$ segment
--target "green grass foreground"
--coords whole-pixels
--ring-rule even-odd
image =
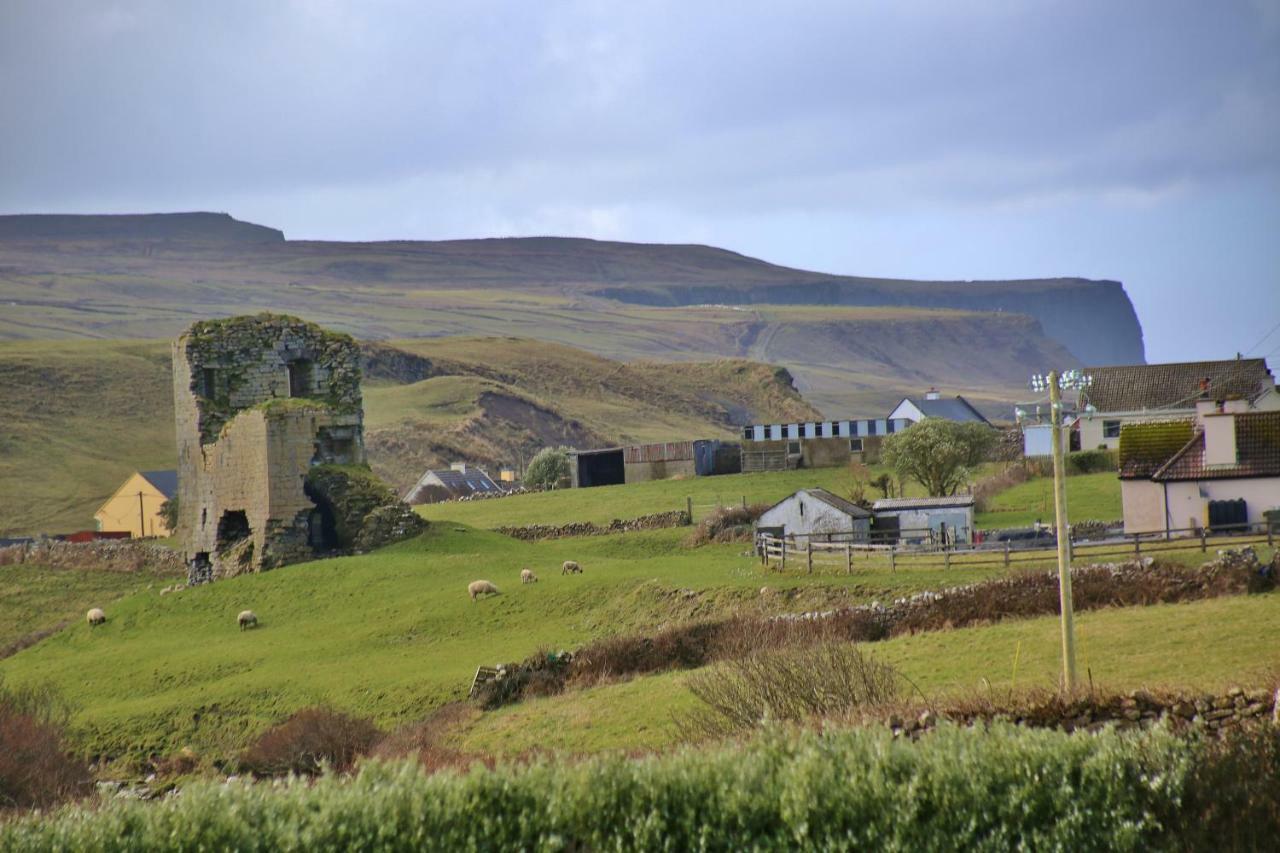
[[[366,765],[354,780],[331,777],[285,785],[193,783],[176,798],[151,803],[121,801],[0,824],[0,847],[10,851],[75,850],[468,850],[472,849],[609,850],[877,849],[882,850],[1138,850],[1182,847],[1229,826],[1219,843],[1264,844],[1269,831],[1257,780],[1213,771],[1205,742],[1159,730],[1128,734],[1111,730],[1085,737],[996,725],[985,731],[944,726],[914,743],[873,729],[799,733],[775,730],[742,744],[635,760],[618,757],[427,775],[414,764]]]

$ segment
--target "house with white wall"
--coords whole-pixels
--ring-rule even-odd
[[[971,404],[962,396],[944,398],[936,388],[931,388],[921,397],[907,397],[902,399],[889,414],[889,419],[903,419],[915,423],[927,417],[931,417],[960,422],[974,422],[990,425],[989,421]]]
[[[1250,410],[1247,400],[1199,402],[1194,418],[1124,424],[1119,438],[1120,476],[1126,533],[1151,533],[1203,528],[1230,529],[1231,524],[1264,522],[1266,511],[1280,509],[1280,410],[1264,411]]]
[[[1080,416],[1076,426],[1080,436],[1079,447],[1085,450],[1100,448],[1114,449],[1119,446],[1121,429],[1125,424],[1195,418],[1197,403],[1204,400],[1220,401],[1243,400],[1247,411],[1280,411],[1280,394],[1265,360],[1236,358],[1231,360],[1096,367],[1086,369],[1092,383],[1081,392],[1076,410]]]

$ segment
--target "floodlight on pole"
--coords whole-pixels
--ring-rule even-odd
[[[1091,385],[1091,377],[1074,368],[1063,372],[1052,371],[1046,375],[1036,374],[1031,377],[1031,386],[1038,394],[1048,391],[1050,398],[1051,446],[1053,459],[1055,506],[1055,525],[1059,576],[1063,669],[1062,688],[1071,693],[1077,685],[1073,617],[1073,602],[1070,571],[1069,532],[1066,503],[1061,392],[1063,388],[1081,390]]]

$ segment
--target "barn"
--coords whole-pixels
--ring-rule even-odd
[[[875,516],[876,540],[894,540],[907,544],[942,544],[973,543],[973,532],[974,499],[970,494],[944,497],[885,499],[873,502],[872,511]]]
[[[809,488],[799,490],[771,507],[760,516],[756,524],[757,533],[789,538],[812,538],[816,541],[867,542],[869,537],[872,513],[864,508],[821,488]]]

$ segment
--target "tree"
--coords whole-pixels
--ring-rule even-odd
[[[179,509],[179,500],[177,495],[162,502],[158,513],[171,533],[177,533]]]
[[[986,425],[978,423],[960,423],[938,418],[926,418],[901,432],[887,437],[882,446],[883,457],[893,467],[901,480],[912,479],[923,485],[931,497],[954,495],[959,486],[971,479],[973,469],[986,460],[997,439],[996,431]]]
[[[569,479],[570,471],[568,448],[560,447],[558,448],[544,448],[531,460],[525,472],[524,479],[525,485],[532,488],[552,489],[557,487],[562,481]]]

